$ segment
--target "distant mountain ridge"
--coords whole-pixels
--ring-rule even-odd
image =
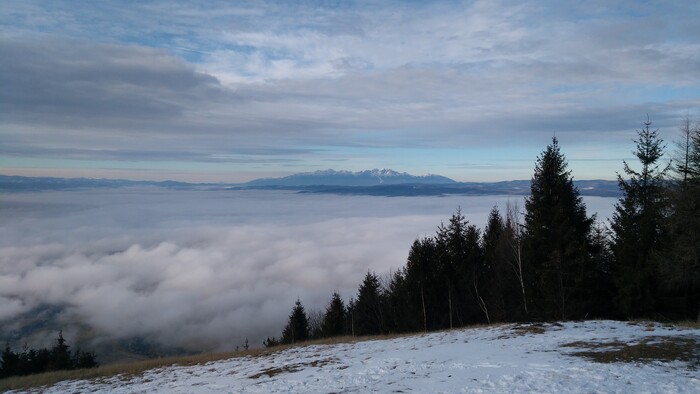
[[[112,179],[30,177],[0,175],[0,192],[29,192],[38,191],[154,187],[175,190],[283,190],[301,193],[348,195],[395,196],[491,195],[528,195],[530,191],[530,180],[518,180],[494,182],[457,182],[451,179],[437,175],[416,176],[385,169],[376,169],[358,172],[328,170],[297,174],[282,178],[257,179],[244,184],[220,183],[190,183],[171,181],[136,181]],[[619,197],[620,193],[617,181],[607,180],[573,180],[583,196]]]
[[[356,172],[346,171],[338,171],[331,169],[300,173],[280,178],[266,178],[258,179],[245,183],[244,186],[312,186],[316,185],[337,186],[364,186],[387,185],[412,184],[453,184],[457,182],[444,176],[432,174],[417,176],[409,174],[405,172],[399,172],[389,169],[382,168]]]

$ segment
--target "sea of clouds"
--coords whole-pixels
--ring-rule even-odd
[[[469,221],[482,228],[490,209],[497,204],[503,211],[508,200],[523,206],[523,197],[512,196],[386,197],[317,195],[275,191],[176,191],[154,188],[1,194],[0,212],[0,326],[6,331],[21,330],[22,319],[43,307],[57,307],[52,324],[67,328],[78,324],[89,329],[96,340],[135,337],[148,338],[162,344],[194,350],[223,350],[235,348],[248,338],[252,346],[258,346],[265,337],[279,334],[297,297],[310,311],[323,309],[335,290],[346,300],[355,295],[359,283],[369,269],[383,275],[404,265],[411,243],[415,238],[434,234],[436,227],[460,207]],[[611,215],[614,198],[587,197],[588,213],[597,212],[602,220]]]

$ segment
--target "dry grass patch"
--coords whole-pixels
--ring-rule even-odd
[[[175,365],[184,366],[196,365],[238,357],[255,357],[268,354],[287,348],[281,345],[278,349],[252,349],[244,351],[221,353],[204,353],[196,355],[143,360],[130,363],[111,364],[90,369],[46,372],[46,373],[0,379],[0,392],[36,387],[49,386],[64,380],[88,380],[99,381],[115,377],[126,381],[141,375],[146,371]]]
[[[116,377],[125,381],[141,375],[148,370],[168,367],[176,365],[181,366],[188,366],[204,364],[209,362],[226,360],[239,357],[257,357],[269,355],[295,347],[305,346],[347,344],[373,340],[387,340],[427,334],[419,331],[419,333],[407,333],[357,337],[347,336],[328,338],[308,341],[292,345],[281,345],[270,348],[252,349],[236,352],[204,353],[197,355],[172,357],[137,361],[128,363],[111,364],[91,369],[67,371],[58,371],[19,377],[0,379],[0,392],[11,390],[34,388],[49,386],[65,380],[89,380],[97,382]],[[475,325],[454,329],[459,330],[473,328],[486,327],[486,325]],[[443,330],[437,332],[448,332],[451,330]]]
[[[510,334],[499,335],[496,339],[507,339],[530,334],[544,334],[547,330],[547,326],[543,323],[519,323],[513,325],[510,329]],[[556,324],[560,327],[562,325]]]
[[[661,361],[665,362],[676,361],[687,362],[690,367],[696,369],[700,366],[700,343],[696,338],[680,337],[647,337],[636,343],[631,344],[620,342],[573,342],[562,345],[562,347],[581,348],[588,350],[574,352],[569,354],[587,358],[593,361],[602,363],[623,362],[644,362]]]
[[[384,340],[411,336],[417,334],[397,334],[395,335],[387,335],[356,337],[347,336],[321,339],[309,341],[292,345],[281,345],[270,348],[251,349],[237,352],[205,353],[195,355],[143,360],[129,363],[110,364],[91,369],[64,371],[57,371],[18,377],[0,379],[0,392],[11,390],[34,388],[52,385],[65,380],[91,380],[97,382],[116,377],[125,381],[141,375],[148,370],[168,367],[176,365],[181,366],[188,366],[205,364],[209,362],[219,361],[242,357],[257,357],[270,355],[293,347],[319,345],[332,345],[346,343],[354,343],[371,340]]]
[[[700,329],[700,320],[698,321],[693,321],[687,320],[689,321],[682,321],[677,323],[676,325],[682,328],[696,329]]]
[[[264,376],[272,377],[282,373],[290,373],[299,371],[303,369],[304,365],[302,364],[291,364],[281,367],[275,367],[266,369],[258,373],[249,376],[250,379],[256,379],[260,378]]]
[[[291,373],[300,371],[309,366],[314,367],[322,367],[326,365],[332,364],[337,362],[337,359],[327,358],[328,359],[316,360],[311,362],[305,363],[288,364],[281,367],[274,367],[265,369],[258,373],[249,376],[250,379],[256,379],[260,378],[264,376],[272,377],[279,374],[284,373]]]

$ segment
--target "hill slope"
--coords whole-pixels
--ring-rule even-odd
[[[605,321],[590,321],[556,324],[509,325],[487,328],[473,328],[391,339],[329,345],[316,345],[297,347],[258,357],[244,357],[187,367],[176,366],[151,370],[138,377],[113,377],[95,382],[81,381],[61,382],[43,392],[104,392],[119,393],[144,392],[183,393],[228,392],[431,392],[547,392],[551,393],[606,392],[645,392],[700,393],[699,355],[700,329],[682,329],[658,325]]]

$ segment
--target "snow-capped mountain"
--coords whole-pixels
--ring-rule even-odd
[[[246,186],[300,186],[319,185],[352,186],[392,185],[405,184],[446,184],[457,183],[453,180],[443,176],[431,174],[420,176],[411,175],[405,172],[399,172],[389,169],[374,169],[357,172],[345,171],[338,171],[330,169],[311,172],[300,173],[280,178],[269,178],[257,179],[246,183]]]

